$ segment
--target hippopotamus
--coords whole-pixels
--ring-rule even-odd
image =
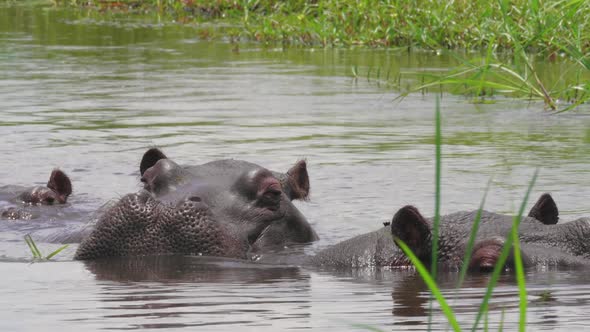
[[[72,191],[72,186],[70,178],[64,172],[59,169],[53,169],[46,186],[39,186],[31,187],[19,192],[15,197],[11,199],[17,203],[27,205],[42,205],[65,204]],[[2,218],[14,220],[21,219],[29,219],[33,218],[33,214],[25,209],[18,207],[11,207],[1,212],[0,215]]]
[[[298,161],[285,173],[274,172],[256,164],[239,160],[219,160],[196,166],[182,166],[169,159],[160,149],[152,148],[144,154],[139,166],[143,189],[136,193],[126,195],[106,210],[99,219],[90,235],[82,241],[75,255],[76,259],[87,260],[96,258],[172,254],[216,256],[244,259],[269,249],[296,243],[307,243],[317,240],[318,236],[305,218],[293,204],[292,200],[307,200],[310,188],[306,161]],[[410,261],[396,245],[395,238],[404,241],[425,264],[430,265],[431,237],[432,220],[423,217],[417,208],[409,205],[399,209],[390,222],[380,229],[336,244],[315,254],[290,263],[319,267],[410,267]],[[558,209],[551,195],[543,194],[520,224],[519,232],[521,252],[525,266],[573,267],[590,266],[590,249],[585,240],[590,233],[590,219],[583,218],[560,225]],[[442,269],[457,269],[467,263],[471,271],[488,271],[494,267],[512,225],[513,216],[482,211],[481,222],[470,261],[463,262],[467,242],[477,211],[464,211],[441,216],[438,263]],[[505,268],[512,268],[513,261],[509,258]]]
[[[157,254],[185,254],[245,258],[251,253],[296,243],[308,243],[318,239],[317,234],[306,219],[291,201],[308,199],[310,188],[306,160],[297,161],[286,173],[276,172],[246,161],[229,159],[214,161],[196,166],[181,166],[169,158],[159,148],[152,148],[143,154],[139,167],[143,189],[138,192],[124,196],[99,217],[94,229],[81,243],[75,255],[76,259],[85,260],[104,257],[150,255]]]
[[[379,267],[411,267],[410,261],[396,245],[394,239],[401,239],[427,267],[431,265],[431,240],[432,219],[424,218],[416,207],[409,205],[397,210],[391,221],[378,230],[351,238],[326,249],[307,259],[305,263],[311,265],[341,268],[378,266]],[[525,267],[590,267],[590,245],[587,240],[590,236],[590,218],[582,218],[563,224],[558,224],[558,209],[550,194],[543,194],[526,217],[522,218],[519,229],[520,250]],[[482,211],[480,224],[470,261],[463,262],[467,243],[477,211],[467,211],[441,216],[439,226],[439,249],[437,266],[446,270],[459,270],[463,264],[467,263],[470,271],[490,272],[494,267],[512,226],[514,216]],[[505,269],[512,269],[514,263],[511,256],[506,263]]]

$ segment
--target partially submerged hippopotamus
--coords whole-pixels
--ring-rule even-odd
[[[19,193],[12,199],[17,203],[28,205],[42,205],[65,204],[72,191],[72,186],[70,178],[62,171],[58,169],[54,169],[51,174],[46,186],[37,186],[25,189]],[[28,211],[20,207],[11,207],[1,212],[0,215],[2,218],[15,220],[20,219],[30,219],[34,216]]]
[[[339,243],[320,252],[315,256],[307,259],[306,264],[333,267],[367,267],[371,266],[398,267],[412,266],[410,261],[394,243],[394,238],[398,238],[405,242],[425,265],[431,265],[431,221],[423,217],[414,206],[405,206],[396,213],[391,222],[380,229]],[[590,234],[590,218],[583,218],[563,224],[558,224],[558,208],[549,194],[543,194],[527,216],[522,218],[519,230],[520,247],[525,267],[537,266],[558,267],[590,267],[590,245],[588,241]],[[471,271],[490,271],[495,265],[513,222],[512,216],[483,211],[480,224],[471,258],[467,263]],[[459,269],[462,265],[466,247],[477,211],[459,212],[443,216],[440,220],[438,264],[444,269]],[[511,258],[506,262],[506,268],[513,268],[513,262]]]
[[[156,147],[145,152],[140,164],[141,179],[145,188],[138,193],[126,195],[100,217],[92,233],[83,240],[76,253],[75,259],[90,259],[104,257],[175,253],[243,258],[250,252],[291,243],[305,243],[317,240],[318,236],[305,218],[293,204],[291,200],[306,200],[309,194],[310,185],[305,161],[299,161],[285,173],[274,172],[255,164],[239,160],[219,160],[196,166],[181,166],[169,159]]]
[[[248,258],[250,253],[291,243],[304,243],[317,240],[317,235],[305,218],[290,201],[297,199],[307,199],[309,192],[309,181],[305,161],[299,161],[286,173],[272,172],[258,165],[238,160],[220,160],[197,166],[181,166],[169,159],[159,150],[154,148],[145,153],[140,164],[141,179],[145,188],[137,193],[124,196],[101,216],[91,234],[80,244],[75,259],[91,259],[104,257],[164,254],[180,254]],[[389,224],[379,230],[352,238],[321,251],[315,256],[293,261],[304,265],[338,267],[406,267],[412,264],[394,242],[394,237],[403,240],[425,264],[430,265],[431,249],[431,222],[422,216],[414,206],[407,206],[400,209]],[[590,234],[590,219],[583,218],[564,224],[558,224],[558,209],[550,194],[543,194],[521,223],[519,228],[522,256],[526,266],[590,266],[590,247],[586,240]],[[488,271],[494,267],[512,224],[512,216],[483,211],[476,241],[471,260],[467,263],[471,271]],[[444,269],[457,269],[462,266],[467,242],[477,211],[452,213],[441,217],[438,263]],[[513,262],[509,260],[506,267],[510,268]]]

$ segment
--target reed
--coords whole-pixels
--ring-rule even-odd
[[[531,22],[526,22],[514,15],[515,5],[505,0],[494,1],[499,9],[497,33],[499,39],[506,38],[510,40],[509,58],[499,58],[495,51],[504,42],[497,42],[494,36],[490,37],[485,56],[472,59],[468,59],[451,50],[442,50],[460,61],[461,65],[442,75],[429,75],[433,78],[429,82],[417,86],[405,93],[441,86],[449,86],[455,88],[455,93],[472,94],[477,102],[485,102],[485,99],[496,94],[508,95],[512,97],[542,101],[547,109],[560,112],[571,110],[590,99],[590,84],[579,79],[588,76],[590,68],[590,56],[587,52],[590,41],[589,34],[584,25],[572,26],[568,24],[568,32],[562,36],[554,35],[555,31],[561,31],[566,23],[580,13],[588,9],[588,3],[579,1],[559,1],[543,6],[539,1],[528,1]],[[565,72],[554,82],[543,81],[540,77],[538,69],[533,60],[536,54],[546,54],[548,59],[554,59],[559,54],[567,55],[569,60],[576,64],[570,72]],[[556,8],[560,8],[560,12],[553,12]],[[557,105],[560,100],[563,106]]]
[[[456,0],[448,1],[426,0],[413,1],[407,0],[396,1],[388,0],[371,1],[367,0],[328,0],[324,1],[304,0],[285,1],[271,0],[147,0],[143,1],[131,0],[53,0],[55,4],[81,6],[92,9],[129,13],[157,12],[178,22],[196,22],[209,21],[239,24],[239,37],[266,43],[338,46],[364,45],[369,46],[405,46],[427,48],[436,47],[470,49],[484,49],[489,45],[498,50],[514,50],[518,48],[513,38],[516,34],[524,49],[531,52],[545,51],[551,53],[573,45],[578,45],[580,49],[587,50],[589,46],[587,40],[590,30],[586,20],[590,12],[590,5],[585,0],[568,0],[554,1],[522,0],[474,1]],[[505,35],[506,14],[510,18],[513,34]]]
[[[334,0],[319,1],[309,0],[280,1],[276,0],[244,0],[240,1],[220,0],[117,0],[53,0],[57,5],[82,7],[101,17],[108,14],[131,15],[156,15],[158,20],[186,23],[213,23],[199,28],[197,35],[207,40],[225,38],[233,42],[253,41],[268,45],[323,47],[398,47],[428,50],[449,54],[460,61],[461,65],[442,75],[432,74],[421,77],[418,81],[425,81],[405,91],[401,91],[399,85],[386,79],[387,85],[402,92],[402,96],[415,91],[425,92],[434,87],[447,87],[452,92],[472,96],[475,102],[486,103],[497,94],[540,101],[550,110],[560,112],[571,110],[590,100],[590,26],[586,18],[590,16],[590,2],[582,0],[541,1],[537,0],[450,1]],[[565,61],[574,64],[557,78],[543,78],[536,63],[539,58],[544,62]],[[367,77],[378,76],[376,81],[380,86],[382,81],[378,66],[374,72],[370,68]],[[459,55],[466,50],[484,55],[467,59]]]
[[[45,261],[50,260],[58,254],[69,246],[68,244],[62,246],[57,249],[46,256],[43,255],[30,235],[31,234],[24,235],[24,239],[26,243],[31,251],[33,258],[34,261]]]
[[[520,312],[519,331],[524,331],[526,327],[527,296],[523,262],[520,253],[518,230],[523,213],[538,174],[538,169],[529,184],[517,215],[513,219],[511,231],[507,238],[503,248],[489,280],[487,288],[472,326],[470,330],[477,330],[483,317],[484,320],[484,330],[488,330],[488,305],[499,277],[504,269],[507,258],[513,252],[516,277],[519,294],[519,306]],[[461,331],[461,328],[449,303],[442,294],[436,282],[436,269],[428,270],[420,260],[402,240],[394,239],[398,245],[410,260],[438,303],[449,324],[454,331]],[[436,164],[435,207],[435,215],[434,220],[440,220],[439,210],[440,202],[440,180],[441,174],[440,170],[442,137],[440,125],[440,105],[436,103],[436,129],[435,136]],[[474,221],[458,282],[457,287],[460,287],[464,279],[470,259],[470,252],[474,242],[490,183],[489,181]],[[438,243],[438,229],[439,225],[436,221],[433,225],[433,243]],[[436,259],[435,246],[434,244],[432,257]],[[432,260],[432,266],[436,265],[437,260]],[[500,326],[504,326],[502,321]]]

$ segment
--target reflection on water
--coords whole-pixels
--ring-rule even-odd
[[[189,257],[169,255],[165,256],[109,259],[84,262],[87,270],[93,273],[97,280],[109,280],[121,282],[144,282],[149,281],[176,282],[197,282],[260,283],[271,283],[285,279],[303,279],[298,267],[252,264],[246,261],[204,257]]]
[[[350,80],[350,66],[391,68],[392,74],[424,67],[438,69],[453,65],[453,59],[428,54],[367,50],[260,49],[258,45],[242,45],[237,53],[230,44],[199,41],[193,27],[118,21],[110,24],[76,12],[4,2],[0,4],[0,155],[0,186],[43,184],[50,169],[59,166],[71,176],[75,189],[66,206],[41,212],[35,222],[0,224],[0,279],[3,285],[0,295],[0,331],[121,330],[155,328],[184,330],[198,325],[207,330],[258,330],[307,329],[340,331],[356,329],[354,324],[366,324],[387,330],[426,330],[429,294],[413,271],[322,271],[292,266],[250,265],[233,261],[173,257],[86,263],[70,261],[77,246],[73,245],[58,257],[59,262],[27,264],[30,252],[21,237],[31,232],[43,253],[58,248],[53,240],[84,232],[84,224],[102,204],[139,189],[138,163],[145,148],[157,145],[173,158],[196,164],[220,158],[246,159],[273,169],[285,169],[300,157],[308,159],[312,196],[311,202],[297,203],[322,237],[308,252],[381,226],[401,205],[414,204],[427,215],[433,210],[433,96],[413,95],[394,103],[397,94],[364,79]],[[541,113],[538,106],[499,98],[494,105],[472,105],[459,97],[443,96],[443,212],[476,208],[489,177],[495,177],[486,208],[501,212],[515,211],[536,166],[542,169],[533,197],[550,190],[559,205],[562,222],[590,214],[586,198],[590,184],[590,119],[587,110],[556,116]],[[534,330],[575,329],[585,326],[590,288],[583,272],[530,272],[528,325]],[[481,300],[488,276],[470,276],[461,289],[455,292],[456,275],[444,275],[440,281],[444,294],[452,298],[460,323],[470,326]],[[490,328],[497,329],[503,310],[505,326],[513,330],[518,320],[518,298],[513,277],[502,278],[490,307]],[[434,329],[444,330],[446,321],[435,304]],[[0,189],[0,208],[14,205],[7,190]],[[542,75],[560,75],[563,68],[549,66]]]
[[[296,268],[290,267],[255,266],[236,261],[171,256],[169,257],[127,259],[91,262],[86,263],[87,269],[92,272],[97,280],[116,281],[118,285],[103,287],[100,292],[101,308],[106,311],[105,318],[110,319],[124,318],[137,321],[128,328],[162,328],[204,326],[260,325],[262,320],[283,319],[296,321],[305,320],[310,316],[309,307],[309,277]],[[128,284],[140,282],[139,286],[130,288]],[[155,317],[159,322],[148,322]],[[158,285],[149,285],[151,281]]]
[[[133,262],[114,261],[111,267],[101,263],[62,262],[29,264],[3,262],[0,266],[0,273],[7,286],[2,289],[2,309],[0,313],[0,328],[4,331],[118,330],[183,328],[201,326],[208,330],[226,330],[230,329],[261,330],[306,329],[335,331],[354,330],[356,325],[365,324],[386,330],[426,330],[429,294],[413,273],[408,271],[350,272],[322,272],[293,267],[254,266],[232,261],[218,261],[206,259],[176,257],[168,261],[151,258],[143,262],[137,259]],[[586,278],[575,272],[535,272],[528,275],[529,308],[528,321],[532,330],[576,329],[583,328],[590,294]],[[469,276],[461,290],[455,291],[456,276],[442,275],[440,283],[444,294],[452,303],[460,323],[468,327],[473,321],[489,276]],[[518,296],[512,275],[500,279],[490,308],[489,325],[492,330],[498,329],[503,311],[505,329],[513,330],[518,321]],[[434,303],[433,330],[445,330],[445,319]],[[133,268],[141,265],[142,271]]]

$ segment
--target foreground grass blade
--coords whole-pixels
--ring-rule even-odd
[[[469,264],[472,255],[472,251],[475,243],[475,239],[478,231],[482,213],[491,184],[492,179],[491,177],[486,186],[485,192],[474,220],[463,260],[463,264],[460,271],[459,280],[457,284],[456,288],[460,288],[464,280]]]
[[[439,96],[436,97],[435,118],[435,192],[435,213],[433,223],[432,230],[431,275],[435,279],[437,275],[438,249],[440,214],[440,190],[441,168],[441,148],[442,142],[441,127],[440,104]],[[432,319],[432,315],[430,315],[428,322],[428,329],[431,330]],[[430,298],[429,305],[430,310],[432,313],[432,298]]]
[[[513,234],[518,234],[518,227],[527,202],[538,175],[538,168],[534,174],[519,210],[518,214],[514,219],[511,232],[510,232],[490,278],[486,292],[475,321],[472,327],[472,331],[476,331],[483,314],[487,312],[490,299],[500,274],[504,268],[505,263],[513,246],[513,242],[518,241],[518,236]],[[522,318],[526,313],[526,302],[523,306],[522,290],[525,292],[524,301],[526,301],[526,290],[523,289],[524,285],[524,275],[521,280],[518,281],[520,300],[521,301],[520,305],[521,311],[524,307],[525,311],[520,313],[521,318],[520,325],[520,329],[524,330],[524,322]],[[520,265],[520,269],[522,269],[522,261],[517,262],[515,254],[515,265],[516,269],[519,269],[518,265]]]
[[[440,193],[441,171],[441,148],[442,142],[441,127],[440,104],[438,95],[436,99],[435,124],[435,151],[436,156],[435,169],[435,213],[433,223],[433,232],[431,262],[431,275],[436,278],[437,273],[439,229],[440,217]]]
[[[452,309],[448,304],[437,285],[435,281],[430,274],[426,268],[422,263],[412,251],[404,242],[399,239],[393,239],[396,243],[404,253],[410,260],[435,298],[438,302],[443,312],[454,331],[462,331],[457,321],[454,313]]]
[[[512,232],[512,236],[514,240],[513,246],[514,248],[514,260],[517,282],[518,287],[519,291],[519,317],[520,315],[519,324],[519,331],[524,332],[526,328],[527,297],[526,286],[526,281],[524,275],[524,269],[521,256],[519,239],[518,234],[518,228],[513,227]],[[519,224],[521,217],[519,214],[519,217],[515,217],[514,224]]]

